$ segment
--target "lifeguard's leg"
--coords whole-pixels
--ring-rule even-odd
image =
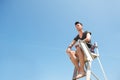
[[[76,54],[76,52],[71,50],[69,53],[66,53],[69,55],[72,62],[78,71],[80,69],[79,66],[79,64],[77,58],[75,54]]]
[[[85,63],[84,58],[84,54],[80,47],[78,45],[76,48],[77,50],[77,54],[79,59],[80,65],[79,69],[78,74],[76,77],[76,78],[80,78],[84,76],[85,76],[85,72],[84,67]]]

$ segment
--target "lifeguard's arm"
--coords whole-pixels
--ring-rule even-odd
[[[91,40],[91,36],[90,33],[87,33],[87,35],[85,39],[84,40],[85,42],[89,42]]]
[[[77,41],[73,40],[68,47],[68,48],[72,48],[73,46],[76,42]]]
[[[66,51],[68,53],[70,53],[68,52],[72,50],[71,49],[76,42],[77,41],[73,40],[68,47]]]

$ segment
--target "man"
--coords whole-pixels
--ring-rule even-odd
[[[68,47],[66,51],[70,57],[70,58],[72,62],[76,68],[78,72],[77,76],[73,79],[77,79],[80,78],[84,76],[85,76],[86,72],[85,74],[84,66],[85,62],[84,64],[84,54],[81,48],[78,44],[79,43],[77,43],[79,39],[82,40],[84,40],[87,44],[90,49],[91,45],[88,44],[91,42],[91,33],[87,31],[83,31],[83,27],[82,23],[78,22],[75,22],[75,26],[78,32],[78,34],[71,43]],[[77,51],[73,51],[72,48],[75,44],[76,50]],[[79,60],[79,62],[77,61]],[[80,62],[80,66],[79,64]],[[78,60],[77,59],[78,57]]]

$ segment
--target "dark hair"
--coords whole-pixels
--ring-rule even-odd
[[[77,21],[76,23],[75,21],[75,25],[80,24],[82,27],[83,25],[83,24]]]

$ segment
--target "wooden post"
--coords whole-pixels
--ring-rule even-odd
[[[90,80],[91,72],[91,63],[93,62],[90,61],[88,62],[87,63],[87,67],[86,76],[86,80]]]
[[[79,45],[82,49],[84,53],[86,58],[87,58],[87,63],[86,76],[86,80],[90,80],[91,72],[91,66],[93,59],[91,55],[91,53],[86,44],[84,41],[79,40]]]

